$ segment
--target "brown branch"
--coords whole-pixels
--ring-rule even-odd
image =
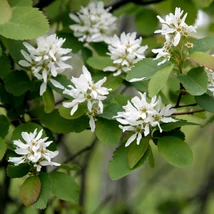
[[[199,109],[201,110],[192,110],[184,112],[176,112],[171,115],[187,115],[201,112],[206,111],[203,109]]]
[[[133,3],[139,5],[146,5],[159,3],[165,0],[153,0],[149,1],[135,0],[122,0],[120,1],[119,1],[111,5],[106,7],[106,8],[110,8],[108,7],[112,8],[110,10],[110,12],[112,12],[129,3]]]

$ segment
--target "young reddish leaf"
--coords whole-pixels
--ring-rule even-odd
[[[28,178],[27,178],[21,186],[20,189],[19,194],[22,201],[25,206],[30,206],[35,203],[39,196],[41,188],[41,184],[40,180],[38,176],[32,176]]]
[[[44,209],[47,205],[48,200],[51,192],[52,186],[51,180],[49,174],[41,172],[39,175],[39,176],[41,183],[41,190],[39,196],[37,200],[32,206],[33,208],[40,209]]]
[[[197,63],[201,66],[203,66],[210,69],[214,70],[214,57],[207,53],[203,52],[192,52],[189,56],[189,58],[193,61]]]
[[[135,144],[137,143],[132,143],[132,145],[128,153],[128,164],[131,169],[138,163],[147,150],[149,145],[149,137],[146,137],[144,138],[140,141],[140,145]]]

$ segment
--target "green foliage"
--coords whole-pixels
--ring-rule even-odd
[[[30,206],[35,203],[39,196],[41,188],[41,184],[40,180],[38,176],[32,176],[28,178],[27,178],[22,185],[21,185],[19,194],[22,201],[25,206]]]
[[[1,161],[4,156],[7,148],[7,144],[6,144],[4,139],[1,137],[0,138],[0,159]]]
[[[157,144],[158,150],[164,159],[169,163],[174,166],[183,168],[184,167],[189,167],[192,163],[193,159],[193,155],[192,152],[188,146],[184,141],[179,138],[172,136],[166,136],[159,139]]]
[[[10,93],[11,93],[16,96],[19,96],[23,94],[29,90],[31,89],[31,82],[28,76],[25,71],[13,71],[15,72],[11,72],[6,76],[5,80],[5,84],[6,90]]]
[[[8,4],[9,3],[11,7],[20,6],[28,6],[28,7],[32,6],[32,0],[18,0],[20,1],[14,0],[8,0]]]
[[[128,164],[131,169],[136,166],[136,165],[141,159],[147,150],[149,146],[149,143],[150,137],[145,137],[141,139],[140,144],[140,145],[135,144],[135,143],[131,145],[130,149],[128,153]]]
[[[55,106],[55,102],[53,92],[49,86],[47,86],[47,88],[45,92],[43,93],[42,98],[44,105],[44,111],[47,113],[49,113],[53,111]]]
[[[120,140],[122,132],[122,130],[118,127],[118,123],[116,121],[103,119],[104,118],[99,118],[97,122],[96,123],[96,129],[95,131],[96,135],[101,142],[108,145],[113,145],[118,144],[118,143]]]
[[[108,66],[111,66],[112,65],[112,61],[109,57],[105,56],[92,56],[94,57],[90,57],[87,61],[87,64],[93,68],[98,70],[102,70]]]
[[[153,10],[149,8],[143,8],[136,13],[135,22],[136,27],[139,33],[141,33],[143,35],[152,35],[156,29],[157,29],[158,25],[157,13]]]
[[[0,3],[0,25],[7,23],[11,18],[12,16],[12,11],[10,6],[7,1],[8,0],[1,0]]]
[[[7,118],[6,116],[2,115],[0,115],[0,128],[1,132],[0,130],[0,136],[1,138],[5,138],[5,137],[8,133],[10,123]]]
[[[212,97],[207,94],[204,94],[200,96],[196,96],[195,99],[198,105],[204,109],[205,110],[209,112],[210,112],[214,113],[214,97]]]
[[[198,96],[204,94],[207,90],[207,86],[208,82],[207,79],[207,75],[203,68],[199,67],[198,68],[194,68],[190,70],[187,74],[188,75],[183,74],[179,74],[178,78],[181,82],[187,91],[189,93],[194,96]]]
[[[214,38],[212,37],[206,37],[208,38],[204,38],[196,40],[193,43],[193,48],[190,49],[190,52],[205,52],[213,48],[214,46]]]
[[[174,66],[174,64],[169,64],[171,65],[168,65],[160,69],[152,76],[148,86],[149,94],[150,97],[152,97],[158,94],[159,92],[163,87],[166,83],[172,70]]]
[[[18,166],[8,165],[7,170],[7,175],[11,178],[20,178],[28,174],[28,173],[30,169],[30,168],[29,164],[25,163],[19,165]]]
[[[128,154],[130,149],[129,147],[125,147],[124,144],[122,144],[114,151],[113,158],[114,159],[109,162],[109,167],[108,169],[109,175],[112,180],[116,180],[128,175],[134,170],[141,166],[144,163],[148,156],[148,152],[145,153],[134,167],[131,169],[128,164]],[[134,141],[133,143],[135,143]]]
[[[86,113],[86,107],[87,106],[83,105],[80,104],[77,110],[72,116],[70,115],[71,109],[72,108],[66,108],[62,105],[60,106],[58,110],[60,115],[64,118],[67,119],[76,119],[82,116]],[[70,100],[69,102],[71,102]]]
[[[61,172],[54,172],[49,175],[51,179],[52,187],[52,193],[57,197],[62,200],[69,201],[73,201],[77,203],[79,198],[79,187],[75,181],[74,182],[73,178],[66,174]]]
[[[140,78],[145,77],[149,79],[152,76],[159,70],[163,68],[168,65],[167,63],[163,65],[158,66],[157,63],[159,62],[158,60],[154,60],[150,58],[146,58],[140,61],[136,64],[135,65],[128,73],[126,77],[126,80],[129,81],[134,78]]]
[[[14,6],[16,7],[12,7],[12,17],[7,23],[0,25],[0,34],[5,37],[8,38],[17,40],[32,39],[43,35],[48,32],[48,28],[49,28],[47,19],[45,17],[38,9],[29,7],[21,6]]]
[[[11,71],[11,66],[8,56],[6,54],[2,54],[0,57],[0,66],[1,64],[0,71],[0,77],[2,77],[4,79]]]
[[[35,203],[32,206],[32,207],[38,209],[42,209],[46,208],[49,197],[51,193],[52,187],[52,181],[49,174],[41,172],[39,175],[39,177],[41,184],[41,188],[39,196]]]
[[[191,0],[199,7],[207,7],[214,1],[212,0],[202,0],[204,1],[198,0]]]

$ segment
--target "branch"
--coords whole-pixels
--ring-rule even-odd
[[[107,204],[107,202],[108,204],[111,199],[112,199],[112,195],[107,195],[95,210],[93,213],[94,214],[100,214],[101,212]]]
[[[94,145],[94,141],[96,142],[96,139],[92,142],[92,144],[88,146],[77,152],[77,153],[70,157],[66,160],[62,163],[67,163],[71,161],[83,153],[92,149]]]
[[[177,112],[176,114],[176,112],[171,115],[187,115],[196,113],[206,111],[203,109],[199,109],[201,110],[192,110],[184,112]]]
[[[33,6],[39,8],[39,10],[41,10],[49,5],[55,1],[53,0],[41,0],[36,4]]]
[[[110,12],[112,12],[125,5],[129,3],[133,3],[139,5],[147,5],[152,4],[159,3],[165,0],[150,0],[152,1],[132,0],[133,1],[129,0],[122,0],[120,1],[119,1],[111,5],[106,7],[107,8],[111,7],[110,8]]]

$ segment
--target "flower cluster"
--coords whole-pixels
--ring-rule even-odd
[[[192,33],[196,32],[195,28],[192,26],[187,25],[185,22],[186,16],[187,18],[187,13],[182,17],[184,11],[179,8],[175,8],[175,14],[170,13],[170,14],[165,17],[165,20],[163,19],[159,16],[157,16],[162,25],[162,29],[154,31],[156,32],[154,33],[160,33],[165,36],[166,43],[165,41],[163,48],[155,49],[151,50],[158,55],[156,57],[155,59],[160,59],[158,58],[164,57],[164,60],[159,63],[159,65],[164,63],[170,59],[171,55],[171,51],[173,46],[177,46],[180,42],[182,38],[184,38],[184,42]],[[189,42],[187,42],[184,45],[188,48],[192,48],[193,44]]]
[[[205,67],[206,74],[207,72],[208,82],[208,89],[213,95],[214,97],[214,71],[210,69],[206,68]]]
[[[53,142],[51,141],[47,141],[48,137],[42,138],[41,139],[43,131],[43,130],[39,131],[38,135],[37,133],[37,129],[35,129],[33,133],[22,132],[21,135],[23,139],[26,142],[22,142],[20,139],[14,141],[14,145],[16,145],[16,147],[15,151],[18,155],[22,155],[19,157],[10,157],[8,161],[13,162],[15,166],[16,166],[23,163],[27,163],[32,164],[32,166],[37,169],[35,170],[38,172],[40,171],[42,166],[58,166],[61,164],[54,162],[50,160],[58,155],[58,151],[54,151],[54,152],[47,149],[47,147]]]
[[[89,43],[94,42],[99,42],[104,41],[105,38],[111,36],[115,33],[117,28],[116,25],[117,18],[112,15],[112,14],[108,12],[110,8],[108,9],[104,9],[104,6],[103,2],[92,2],[86,7],[82,7],[80,11],[75,15],[71,13],[70,17],[73,21],[77,23],[77,24],[70,25],[70,30],[71,28],[74,32],[74,36],[78,37],[80,42],[85,42]]]
[[[107,71],[116,72],[112,75],[117,76],[124,72],[128,72],[136,63],[146,57],[144,56],[145,50],[149,47],[145,46],[141,46],[142,39],[141,37],[137,39],[136,38],[136,34],[135,32],[126,34],[123,32],[119,38],[117,35],[113,35],[115,36],[111,38],[109,38],[105,41],[108,45],[108,49],[110,52],[108,53],[113,61],[113,66],[109,66],[104,69],[104,71]]]
[[[102,113],[103,113],[103,103],[102,101],[106,99],[106,95],[108,95],[110,89],[108,89],[104,87],[102,87],[102,85],[106,80],[107,78],[105,77],[97,82],[95,84],[93,81],[90,73],[84,65],[82,69],[83,73],[84,74],[81,74],[79,78],[72,77],[71,81],[72,85],[68,85],[69,89],[65,89],[63,93],[67,94],[73,98],[73,99],[70,103],[70,101],[63,102],[63,106],[67,108],[72,108],[70,112],[71,117],[77,110],[79,105],[79,104],[87,102],[87,113],[86,113],[90,119],[89,124],[92,132],[94,132],[95,128],[95,124],[96,116]]]
[[[65,39],[59,38],[57,38],[55,34],[49,36],[45,37],[40,37],[36,39],[37,47],[38,48],[34,48],[33,46],[26,42],[23,43],[24,45],[27,49],[29,53],[23,50],[21,50],[22,55],[24,56],[25,60],[21,60],[20,59],[19,64],[24,67],[30,67],[33,74],[38,80],[42,80],[44,82],[41,84],[40,91],[40,95],[42,95],[46,90],[47,86],[47,82],[50,81],[55,87],[59,88],[64,89],[64,86],[63,86],[52,77],[56,77],[59,73],[62,73],[65,69],[72,68],[72,66],[68,64],[67,65],[64,61],[68,60],[72,56],[66,56],[66,54],[70,53],[72,49],[62,48],[62,46],[65,41]]]
[[[136,138],[136,142],[139,146],[141,140],[143,136],[147,136],[150,132],[152,127],[156,127],[156,125],[159,129],[161,133],[162,131],[160,124],[161,123],[175,122],[178,121],[168,116],[175,112],[175,109],[171,108],[170,104],[161,109],[161,106],[162,102],[160,97],[158,98],[155,96],[152,98],[150,103],[147,102],[146,97],[146,93],[143,94],[139,92],[140,97],[136,96],[129,101],[128,101],[127,105],[123,106],[123,108],[125,111],[117,113],[117,116],[115,116],[116,120],[122,124],[122,125],[118,126],[124,131],[122,132],[129,131],[134,132],[134,133],[127,141],[125,145],[126,147],[129,146]]]

